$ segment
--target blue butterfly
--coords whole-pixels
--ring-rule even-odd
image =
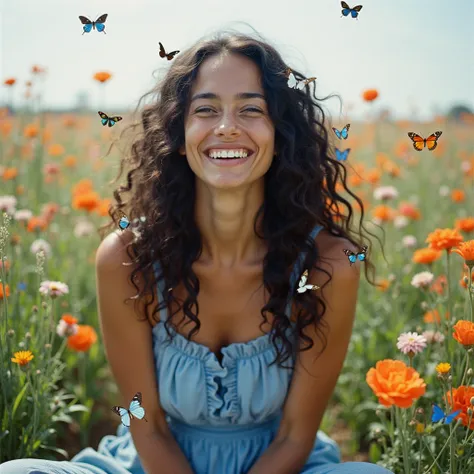
[[[344,254],[347,255],[351,267],[357,260],[362,261],[364,261],[366,257],[366,254],[368,247],[366,244],[364,247],[363,245],[361,252],[360,252],[356,254],[350,250],[346,249],[343,250]]]
[[[341,138],[346,139],[348,138],[348,131],[350,127],[350,124],[348,124],[340,131],[332,126],[332,129],[338,138],[341,139]]]
[[[121,216],[118,224],[120,229],[123,230],[127,229],[130,225],[130,222],[126,215],[122,212],[120,212],[121,214]]]
[[[105,35],[105,29],[105,24],[104,24],[107,18],[108,14],[103,14],[94,21],[89,20],[88,18],[83,16],[79,16],[80,21],[84,25],[83,30],[83,34],[85,33],[89,33],[93,30],[97,29],[98,32],[104,32]]]
[[[100,114],[102,125],[104,126],[108,124],[109,127],[112,127],[117,122],[122,120],[123,118],[120,116],[116,116],[110,117],[106,114],[100,111],[98,111],[99,116]]]
[[[362,5],[359,5],[352,8],[345,2],[341,0],[341,5],[343,9],[342,13],[346,18],[350,13],[352,17],[353,18],[357,18],[360,11],[363,7]]]
[[[453,420],[462,410],[458,410],[454,412],[449,415],[446,415],[442,409],[438,406],[435,404],[433,404],[433,411],[431,420],[434,424],[435,423],[442,420],[444,424],[450,424]]]
[[[346,161],[348,156],[351,149],[347,149],[343,151],[342,151],[337,148],[335,149],[336,153],[336,157],[338,161]]]
[[[121,421],[124,426],[130,427],[130,423],[131,419],[135,418],[139,419],[143,419],[147,422],[145,418],[145,411],[141,404],[142,400],[142,396],[141,392],[137,392],[130,403],[129,409],[124,408],[119,406],[113,406],[112,409],[115,413],[121,417]]]

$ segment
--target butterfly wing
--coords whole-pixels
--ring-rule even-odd
[[[297,87],[298,82],[295,77],[293,73],[291,72],[289,73],[288,82],[288,86],[291,88],[295,88],[296,85]]]
[[[342,130],[340,133],[342,137],[342,138],[347,139],[348,137],[348,131],[350,127],[350,124],[347,124]]]
[[[346,256],[348,256],[348,259],[351,264],[352,265],[356,260],[356,254],[354,254],[351,250],[347,249],[344,249],[343,251]]]
[[[92,29],[93,24],[92,23],[88,18],[83,16],[79,16],[79,18],[81,22],[84,26],[83,27],[83,34],[85,33],[89,33]]]
[[[134,417],[138,419],[143,419],[145,415],[145,411],[143,407],[141,406],[142,396],[141,392],[138,392],[133,398],[131,402],[130,401],[129,411],[132,415]]]
[[[349,153],[350,151],[350,149],[345,149],[347,150],[342,151],[336,148],[336,156],[339,162],[340,161],[346,161]]]
[[[302,81],[298,84],[297,88],[301,90],[306,86],[311,83],[315,81],[316,79],[316,77],[312,77],[307,79],[306,79]]]
[[[121,417],[121,421],[124,426],[129,427],[130,427],[130,419],[131,421],[130,415],[127,409],[124,408],[119,406],[113,406],[112,409],[115,413]]]
[[[443,411],[440,407],[435,404],[433,404],[433,411],[431,420],[433,423],[437,422],[441,420],[445,417],[445,415]]]
[[[421,136],[417,134],[412,132],[408,132],[409,139],[410,138],[413,142],[413,147],[418,151],[422,151],[425,145],[425,141]]]
[[[428,137],[426,139],[426,146],[428,147],[429,151],[433,151],[437,146],[437,141],[440,136],[441,136],[442,132],[440,131],[436,131],[436,132],[432,134]]]
[[[98,111],[99,116],[100,114],[102,125],[104,126],[108,123],[109,119],[108,115],[100,111]]]
[[[342,135],[341,131],[340,131],[337,129],[333,127],[332,126],[332,130],[333,130],[337,137],[337,138],[341,139]]]
[[[451,423],[456,416],[460,414],[462,410],[458,410],[454,412],[447,416],[445,421],[443,422],[446,424],[447,424]]]
[[[351,9],[351,14],[352,18],[357,18],[358,14],[363,7],[360,5],[356,6]]]
[[[341,1],[341,5],[343,9],[342,12],[342,13],[344,16],[348,16],[351,10],[351,9],[347,3],[343,1]]]
[[[166,54],[166,56],[168,60],[172,60],[176,54],[177,54],[181,51],[177,50],[175,51],[174,51],[170,53]]]
[[[357,255],[358,260],[360,261],[364,261],[366,256],[366,251],[367,253],[368,246],[363,246],[361,252],[360,251]]]
[[[122,120],[123,118],[120,116],[115,116],[113,117],[109,117],[109,127],[112,127],[117,122]]]
[[[159,54],[161,58],[162,58],[166,57],[166,53],[164,47],[160,41],[159,43],[160,49]]]

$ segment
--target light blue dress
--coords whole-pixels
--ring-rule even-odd
[[[279,368],[276,364],[268,367],[277,353],[267,334],[245,343],[234,343],[222,349],[223,358],[221,362],[206,346],[188,340],[177,332],[173,340],[169,341],[163,322],[167,316],[167,309],[161,309],[160,321],[153,329],[154,353],[160,393],[160,402],[167,416],[170,429],[189,462],[195,474],[246,474],[271,443],[278,429],[284,403],[292,377],[292,370]],[[97,451],[89,447],[79,453],[70,461],[51,461],[28,459],[7,462],[0,466],[0,474],[144,474],[129,430],[120,424],[116,436],[110,435],[103,437]],[[340,463],[340,450],[336,443],[323,433],[319,431],[312,451],[301,474],[382,474],[391,472],[381,467],[367,463]],[[286,313],[290,317],[292,296],[298,278],[303,271],[302,266],[305,255],[301,253],[292,273]],[[161,300],[164,288],[162,280],[158,287],[158,296]],[[315,237],[322,227],[316,226],[310,236]],[[155,272],[160,269],[156,263]],[[146,400],[142,402],[146,410]]]

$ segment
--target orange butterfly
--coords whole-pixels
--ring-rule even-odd
[[[165,56],[168,60],[172,60],[176,54],[177,54],[180,52],[179,50],[173,51],[169,53],[166,52],[161,42],[159,42],[160,49],[159,54],[161,58],[165,58]]]
[[[437,139],[441,136],[442,132],[441,131],[437,131],[432,134],[427,138],[423,138],[417,134],[412,132],[408,132],[408,136],[413,142],[413,147],[418,151],[422,151],[424,147],[428,147],[429,151],[433,151],[437,146]]]

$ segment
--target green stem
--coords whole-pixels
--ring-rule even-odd
[[[403,414],[404,413],[401,408],[397,407],[395,408],[397,419],[397,424],[399,436],[401,437],[403,457],[403,461],[405,474],[411,474],[411,464],[410,453],[408,448],[407,439],[407,434],[402,426],[404,426],[405,420]]]
[[[467,374],[467,372],[469,368],[469,352],[470,351],[466,350],[465,364],[465,368],[461,382],[460,386],[464,385],[464,380]]]
[[[447,279],[448,301],[448,310],[449,314],[448,323],[448,333],[451,334],[452,332],[452,320],[453,316],[452,307],[451,288],[450,267],[450,254],[448,249],[446,252]],[[448,339],[446,345],[447,352],[447,356],[448,360],[452,360],[451,358],[450,343],[450,339]]]
[[[473,294],[474,286],[472,280],[472,274],[473,268],[474,267],[470,266],[468,268],[469,272],[468,281],[467,287],[470,304],[471,309],[470,314],[470,321],[474,323],[474,309]]]

